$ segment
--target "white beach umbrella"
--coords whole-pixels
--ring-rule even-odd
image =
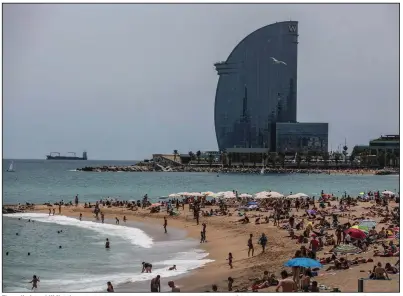
[[[200,194],[207,196],[212,196],[216,193],[209,191],[205,192],[203,192]]]
[[[233,192],[229,191],[230,192],[225,192],[227,193],[223,195],[223,198],[227,199],[236,198],[236,196]]]
[[[307,194],[303,193],[298,193],[294,195],[297,195],[295,196],[302,197],[309,197]]]
[[[269,197],[274,198],[280,198],[284,197],[284,195],[278,192],[276,192],[272,191],[274,192],[270,192]]]
[[[395,195],[395,193],[391,191],[385,190],[387,191],[383,191],[382,194],[387,195]]]
[[[292,195],[287,196],[287,198],[292,199],[297,199],[301,197],[296,194],[294,194]]]
[[[198,192],[194,192],[190,194],[192,195],[190,196],[199,197],[204,196],[204,195]]]
[[[239,196],[239,197],[244,198],[250,198],[253,196],[250,194],[244,193],[240,195]]]
[[[173,198],[179,197],[182,195],[176,193],[168,195],[168,197]]]
[[[176,193],[178,194],[176,195],[185,196],[189,193],[187,192],[179,192],[181,193]]]

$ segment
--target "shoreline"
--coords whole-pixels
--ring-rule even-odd
[[[205,217],[201,216],[200,225],[196,225],[186,204],[184,212],[181,208],[179,216],[172,217],[168,216],[168,233],[170,227],[186,231],[188,237],[199,240],[202,222],[207,223],[207,243],[201,244],[198,248],[205,250],[209,254],[207,259],[215,260],[198,269],[192,270],[175,280],[176,285],[180,287],[182,292],[204,292],[210,290],[212,284],[218,285],[220,291],[226,291],[227,278],[231,276],[235,279],[234,290],[250,287],[254,278],[260,277],[265,269],[279,277],[279,272],[284,269],[283,264],[294,255],[295,251],[299,246],[289,238],[287,231],[280,229],[271,222],[267,224],[253,224],[254,214],[266,214],[258,212],[250,212],[251,223],[243,224],[236,222],[240,219],[237,215],[229,216],[221,216]],[[325,268],[321,271],[321,275],[314,279],[329,287],[335,287],[340,288],[342,292],[357,292],[357,279],[367,275],[360,273],[360,269],[367,270],[373,268],[372,264],[366,264],[365,266],[352,268],[346,271],[337,271],[333,273],[325,272]],[[134,211],[117,207],[101,209],[105,214],[106,219],[117,216],[121,218],[124,214],[129,221],[141,222],[149,225],[160,226],[163,233],[162,222],[167,213],[158,213],[150,214],[149,209]],[[255,244],[255,256],[248,259],[246,242],[250,233],[257,239],[263,231],[268,237],[268,252],[261,254],[259,246]],[[379,281],[365,281],[366,292],[395,292],[399,290],[395,274],[392,281],[379,283]],[[80,207],[62,207],[62,215],[78,217],[80,212],[87,216],[92,216],[91,209],[84,209],[80,204]],[[234,254],[234,269],[230,269],[226,260],[230,251]],[[397,260],[397,258],[383,258],[377,257],[373,259],[383,264]],[[48,206],[36,206],[33,212],[48,212]],[[359,215],[363,210],[365,203],[360,203],[354,215]],[[275,287],[270,287],[258,291],[265,292],[274,292]],[[359,254],[366,258],[371,257],[372,252]],[[344,217],[339,220],[344,223],[348,220]],[[211,209],[207,207],[203,210]]]
[[[164,171],[161,167],[150,164],[139,163],[134,165],[124,166],[107,166],[89,167],[77,168],[76,171],[85,172],[163,172],[167,173],[172,172],[202,173],[203,172],[207,173],[236,174],[260,174],[263,167],[257,166],[250,166],[240,167],[242,166],[225,167],[195,166],[197,165],[189,166],[181,166],[167,167]],[[344,166],[337,167],[314,167],[316,166],[301,168],[294,166],[290,168],[270,167],[264,167],[264,175],[275,174],[326,174],[331,175],[336,174],[353,175],[351,174],[368,175],[399,175],[400,173],[399,169],[390,169],[384,170],[378,169],[343,167]]]

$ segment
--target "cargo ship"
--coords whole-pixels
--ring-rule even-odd
[[[78,157],[75,152],[68,152],[68,155],[64,156],[61,156],[59,152],[52,152],[48,155],[46,155],[46,159],[49,160],[87,160],[87,153],[88,152],[84,151],[82,157]]]

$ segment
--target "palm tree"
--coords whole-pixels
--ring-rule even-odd
[[[200,164],[200,160],[201,152],[199,149],[196,153],[198,164]]]
[[[276,168],[277,162],[277,154],[275,153],[271,153],[271,157],[270,159],[274,168]]]
[[[279,160],[280,163],[282,168],[286,167],[285,166],[285,153],[281,152],[280,152],[278,156]]]
[[[296,159],[295,160],[297,164],[297,167],[300,168],[300,166],[302,159],[301,154],[299,151],[296,156]]]
[[[338,164],[340,160],[341,156],[339,152],[337,152],[334,154],[334,158],[336,165],[337,168],[338,166]]]
[[[262,157],[263,161],[263,166],[266,166],[266,161],[268,158],[268,154],[267,153],[263,153]]]
[[[208,155],[208,161],[211,168],[212,164],[212,163],[214,159],[214,155],[210,152]]]
[[[329,159],[330,157],[329,152],[324,152],[323,157],[324,163],[327,168],[329,164]]]
[[[232,165],[232,161],[233,155],[230,151],[230,153],[228,153],[228,164],[230,168]]]
[[[190,163],[192,161],[194,157],[194,153],[191,151],[189,151],[188,154],[190,157]]]
[[[309,168],[310,166],[310,162],[312,161],[312,157],[309,153],[305,156],[305,160],[308,166]]]
[[[173,150],[174,158],[174,160],[175,162],[178,154],[178,150]]]
[[[385,151],[380,149],[377,152],[377,158],[378,166],[382,168],[385,167]]]

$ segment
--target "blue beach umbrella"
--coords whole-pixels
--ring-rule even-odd
[[[316,268],[316,267],[318,268],[322,267],[322,264],[321,264],[317,261],[310,258],[293,258],[295,259],[288,260],[284,265],[284,266],[289,267],[297,267]]]

